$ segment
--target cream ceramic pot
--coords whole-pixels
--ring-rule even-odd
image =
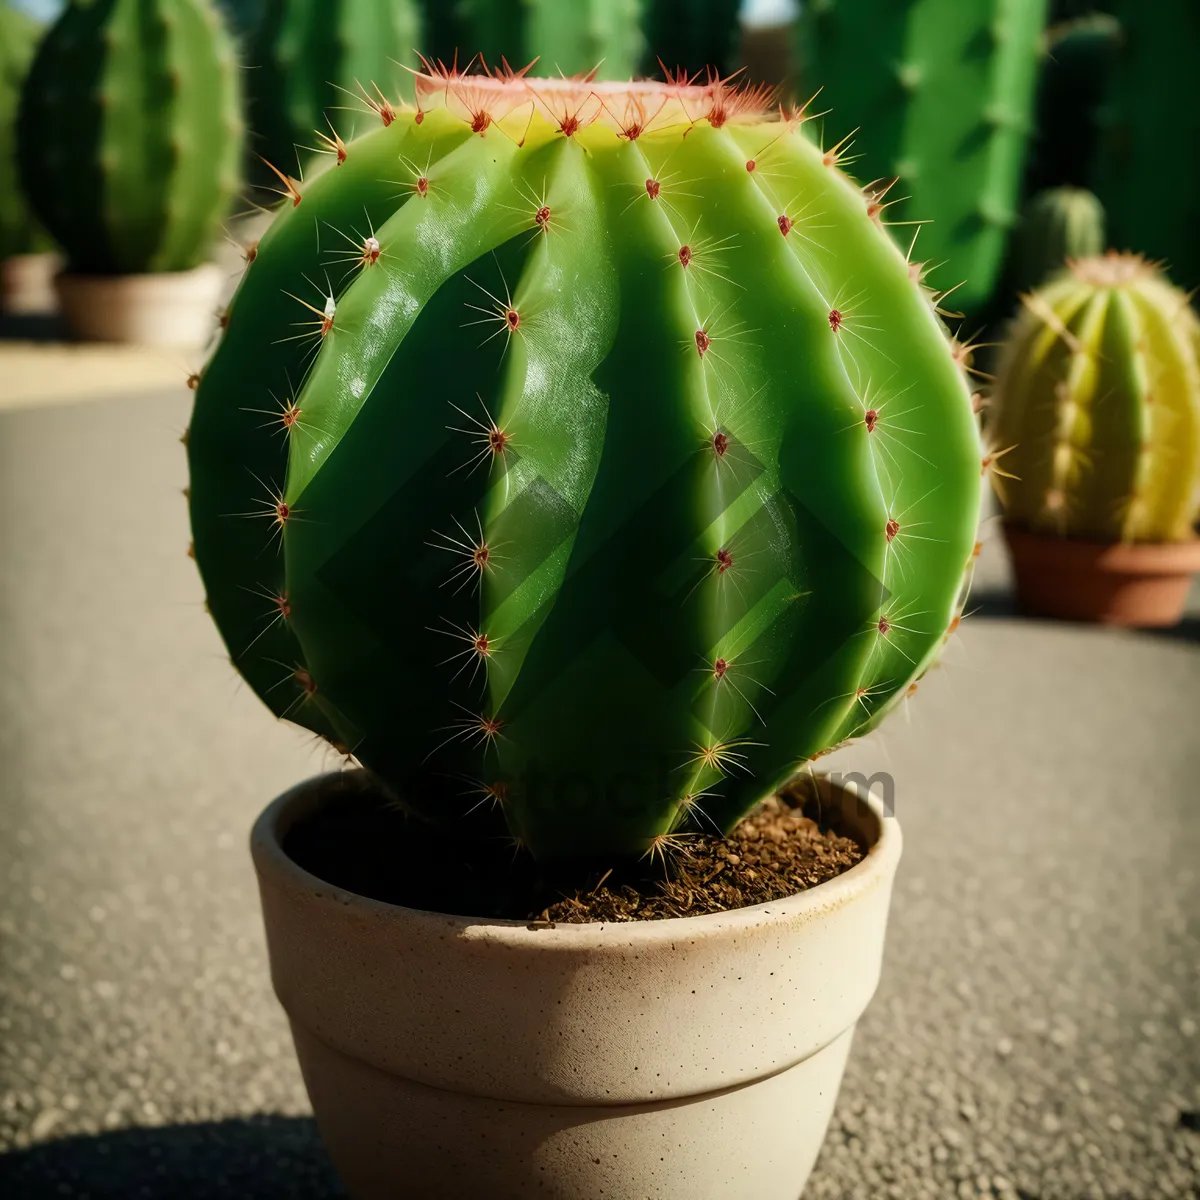
[[[834,1104],[855,1024],[878,984],[890,892],[902,844],[898,824],[850,790],[829,795],[869,852],[859,864],[835,879],[785,900],[718,914],[645,922],[544,927],[423,912],[374,901],[327,884],[294,864],[280,844],[294,823],[365,782],[357,772],[314,779],[277,799],[260,817],[252,833],[274,988],[287,1013],[317,1122],[336,1167],[356,1200],[528,1200],[797,1200],[815,1160]]]
[[[120,276],[93,276],[62,273],[54,280],[64,318],[72,335],[82,340],[170,347],[201,347],[211,339],[217,327],[217,307],[224,280],[220,269],[212,264],[205,264],[188,271]]]
[[[20,317],[53,315],[58,305],[54,287],[54,278],[62,263],[57,254],[48,252],[16,255],[0,261],[0,313]]]

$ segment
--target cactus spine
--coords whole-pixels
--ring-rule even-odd
[[[248,120],[253,133],[251,149],[287,174],[298,174],[306,152],[338,150],[329,140],[334,120],[349,138],[355,129],[346,127],[346,112],[358,112],[357,122],[362,129],[399,95],[412,93],[410,67],[417,65],[415,48],[421,44],[421,26],[417,0],[266,0],[247,46]]]
[[[1067,260],[1092,257],[1102,254],[1106,246],[1104,210],[1095,196],[1084,188],[1059,187],[1037,194],[1029,200],[1022,210],[1021,221],[1014,243],[1014,275],[1018,291],[1029,291],[1065,267]]]
[[[1197,47],[1200,43],[1200,7],[1191,0],[1117,0],[1110,4],[1121,23],[1123,34],[1102,119],[1104,126],[1093,187],[1107,211],[1112,245],[1166,261],[1175,279],[1186,289],[1200,287],[1200,198],[1197,194],[1193,149],[1200,141],[1200,115],[1192,88]]]
[[[215,10],[202,0],[74,0],[41,42],[23,92],[18,129],[21,177],[37,216],[67,252],[70,269],[79,273],[116,274],[184,270],[205,258],[236,193],[242,132],[237,71],[232,45]]]
[[[1013,447],[1004,460],[1009,477],[1000,480],[1009,521],[1029,528],[1097,541],[1172,541],[1190,538],[1200,499],[1200,325],[1183,293],[1171,286],[1157,268],[1138,256],[1113,254],[1072,263],[1068,272],[1028,298],[1005,353],[995,393],[990,433],[995,446]]]
[[[449,74],[417,77],[417,107],[347,146],[345,162],[303,184],[260,242],[199,385],[188,440],[194,549],[212,611],[237,666],[273,710],[339,742],[434,819],[497,823],[541,859],[640,854],[681,830],[731,826],[764,792],[827,747],[873,726],[935,657],[957,616],[975,539],[981,456],[968,388],[918,275],[872,217],[871,202],[801,132],[802,114],[768,115],[757,97],[718,86],[622,85]]]
[[[955,294],[956,304],[976,313],[988,302],[1004,260],[1009,231],[1016,222],[1016,206],[1031,119],[1047,0],[923,0],[881,5],[875,0],[810,0],[801,19],[802,76],[835,113],[840,133],[852,133],[859,178],[899,178],[893,196],[911,198],[902,214],[932,222],[919,233],[923,258],[945,264],[941,277],[951,283],[965,282]]]
[[[0,259],[35,250],[39,237],[36,224],[22,193],[17,176],[16,142],[16,117],[21,87],[33,57],[42,30],[38,21],[0,1]]]

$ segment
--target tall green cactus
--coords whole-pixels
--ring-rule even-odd
[[[39,231],[21,190],[17,176],[16,141],[16,118],[21,87],[32,60],[42,29],[39,23],[24,13],[0,1],[0,260],[12,255],[30,252],[40,243]]]
[[[1058,187],[1034,195],[1023,208],[1013,247],[1013,281],[1018,292],[1031,290],[1064,268],[1067,260],[1092,257],[1102,254],[1106,248],[1105,213],[1098,199],[1086,189]]]
[[[990,435],[997,448],[1012,447],[1004,460],[1009,478],[1001,479],[1008,518],[1019,526],[1098,541],[1169,541],[1189,539],[1200,505],[1200,328],[1184,294],[1170,285],[1156,267],[1137,256],[1112,254],[1073,263],[1067,272],[1028,299],[1005,353],[993,402]]]
[[[1200,113],[1193,90],[1197,48],[1200,44],[1200,6],[1192,0],[1107,0],[1120,21],[1123,34],[1102,119],[1104,125],[1093,187],[1108,212],[1111,243],[1167,262],[1175,279],[1188,290],[1200,286],[1200,205],[1195,168],[1195,149],[1200,143]]]
[[[120,274],[181,270],[195,266],[207,255],[237,190],[242,135],[237,67],[232,46],[216,12],[205,0],[74,0],[41,42],[23,92],[18,127],[20,174],[37,216],[67,252],[70,270],[83,273]]]
[[[434,819],[499,822],[540,859],[640,853],[681,829],[729,826],[768,789],[822,750],[874,725],[935,657],[959,611],[975,539],[981,456],[968,388],[918,273],[873,219],[873,204],[788,119],[764,113],[758,98],[718,86],[614,85],[453,75],[418,78],[417,107],[349,145],[344,162],[302,186],[259,243],[198,388],[188,440],[194,549],[212,611],[236,665],[272,709],[342,744]]]
[[[811,90],[822,87],[822,101],[832,109],[839,135],[853,133],[856,175],[864,179],[899,177],[891,197],[909,197],[911,202],[894,208],[892,218],[930,220],[917,241],[926,261],[942,263],[940,278],[964,285],[954,294],[957,305],[976,313],[988,303],[1003,263],[1010,228],[1014,225],[1042,45],[1046,0],[919,0],[882,4],[875,0],[809,0],[801,20],[802,77]]]
[[[266,0],[246,47],[249,124],[252,132],[251,149],[286,174],[298,174],[307,151],[327,150],[332,125],[336,124],[349,137],[354,135],[348,117],[366,127],[371,107],[389,109],[399,96],[412,93],[410,68],[416,65],[422,37],[418,0]]]

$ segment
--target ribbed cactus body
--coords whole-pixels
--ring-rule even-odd
[[[311,180],[263,237],[233,302],[224,336],[201,379],[188,438],[195,551],[211,608],[237,666],[274,711],[335,738],[388,781],[405,802],[438,818],[498,822],[543,859],[638,853],[675,830],[730,826],[761,794],[822,750],[874,724],[934,658],[958,612],[974,541],[981,465],[970,396],[931,304],[857,188],[800,133],[799,122],[770,119],[727,90],[650,84],[592,90],[563,80],[511,81],[421,78],[417,110],[350,144],[344,163]]]
[[[1093,193],[1081,188],[1061,187],[1041,192],[1030,199],[1023,208],[1013,250],[1014,280],[1018,291],[1023,292],[1036,287],[1049,277],[1061,271],[1068,260],[1092,257],[1102,254],[1106,248],[1105,217],[1103,208]]]
[[[347,138],[376,118],[369,105],[412,93],[410,67],[416,66],[422,35],[418,0],[264,0],[263,9],[246,47],[249,126],[252,132],[251,149],[286,173],[294,175],[311,152],[326,148],[318,135],[331,133],[331,121]]]
[[[821,100],[834,114],[826,123],[827,141],[853,133],[854,172],[862,179],[899,177],[889,198],[910,198],[892,209],[890,220],[929,220],[917,242],[925,261],[944,263],[938,275],[948,286],[963,281],[954,302],[969,312],[980,310],[990,298],[1003,263],[1009,231],[1017,220],[1016,208],[1031,120],[1047,0],[921,0],[882,4],[875,0],[810,0],[801,19],[803,78],[809,91],[822,87]]]
[[[996,448],[1013,447],[1002,460],[1013,478],[1002,480],[1008,520],[1031,529],[1099,541],[1170,541],[1190,538],[1200,502],[1200,325],[1183,293],[1170,285],[1155,267],[1134,256],[1112,254],[1080,261],[1029,299],[1008,344],[994,396],[990,435]]]
[[[1200,44],[1200,6],[1192,0],[1109,0],[1121,23],[1122,37],[1103,114],[1099,154],[1093,187],[1108,212],[1112,245],[1166,261],[1175,280],[1187,290],[1200,286],[1200,202],[1195,167],[1195,147],[1200,144],[1200,109],[1195,102],[1194,81],[1197,48]]]
[[[237,190],[242,132],[237,68],[231,42],[215,10],[203,0],[74,0],[41,42],[23,92],[18,131],[21,177],[37,215],[67,253],[71,270],[99,274],[181,270],[197,265],[208,252]]]
[[[42,31],[41,25],[25,13],[0,2],[0,259],[33,250],[37,237],[37,227],[20,187],[17,172],[16,145],[16,120],[20,91]]]

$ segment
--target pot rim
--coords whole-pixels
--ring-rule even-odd
[[[1133,575],[1187,575],[1200,571],[1200,535],[1177,541],[1149,542],[1105,542],[1038,531],[1004,520],[1003,527],[1005,538],[1014,548],[1053,563],[1061,570],[1092,570],[1105,573]]]
[[[412,926],[425,924],[445,936],[445,931],[518,949],[556,949],[572,952],[605,946],[626,948],[666,941],[726,936],[780,922],[814,919],[890,882],[903,848],[899,823],[872,793],[861,797],[856,786],[836,785],[825,778],[832,799],[858,810],[851,816],[868,845],[867,853],[853,867],[818,885],[775,901],[712,913],[628,922],[540,923],[515,919],[455,915],[393,904],[341,888],[300,867],[283,849],[282,838],[295,822],[328,801],[327,784],[355,775],[364,784],[368,777],[364,770],[331,772],[294,785],[270,803],[257,818],[251,830],[250,849],[260,881],[288,891],[299,891],[358,908],[376,918]]]
[[[120,285],[127,287],[139,283],[151,286],[162,283],[171,283],[194,279],[203,280],[220,276],[222,268],[215,262],[206,260],[193,267],[175,271],[149,271],[105,274],[92,272],[80,272],[71,270],[68,263],[54,274],[55,285],[69,287],[73,285],[94,287]]]

